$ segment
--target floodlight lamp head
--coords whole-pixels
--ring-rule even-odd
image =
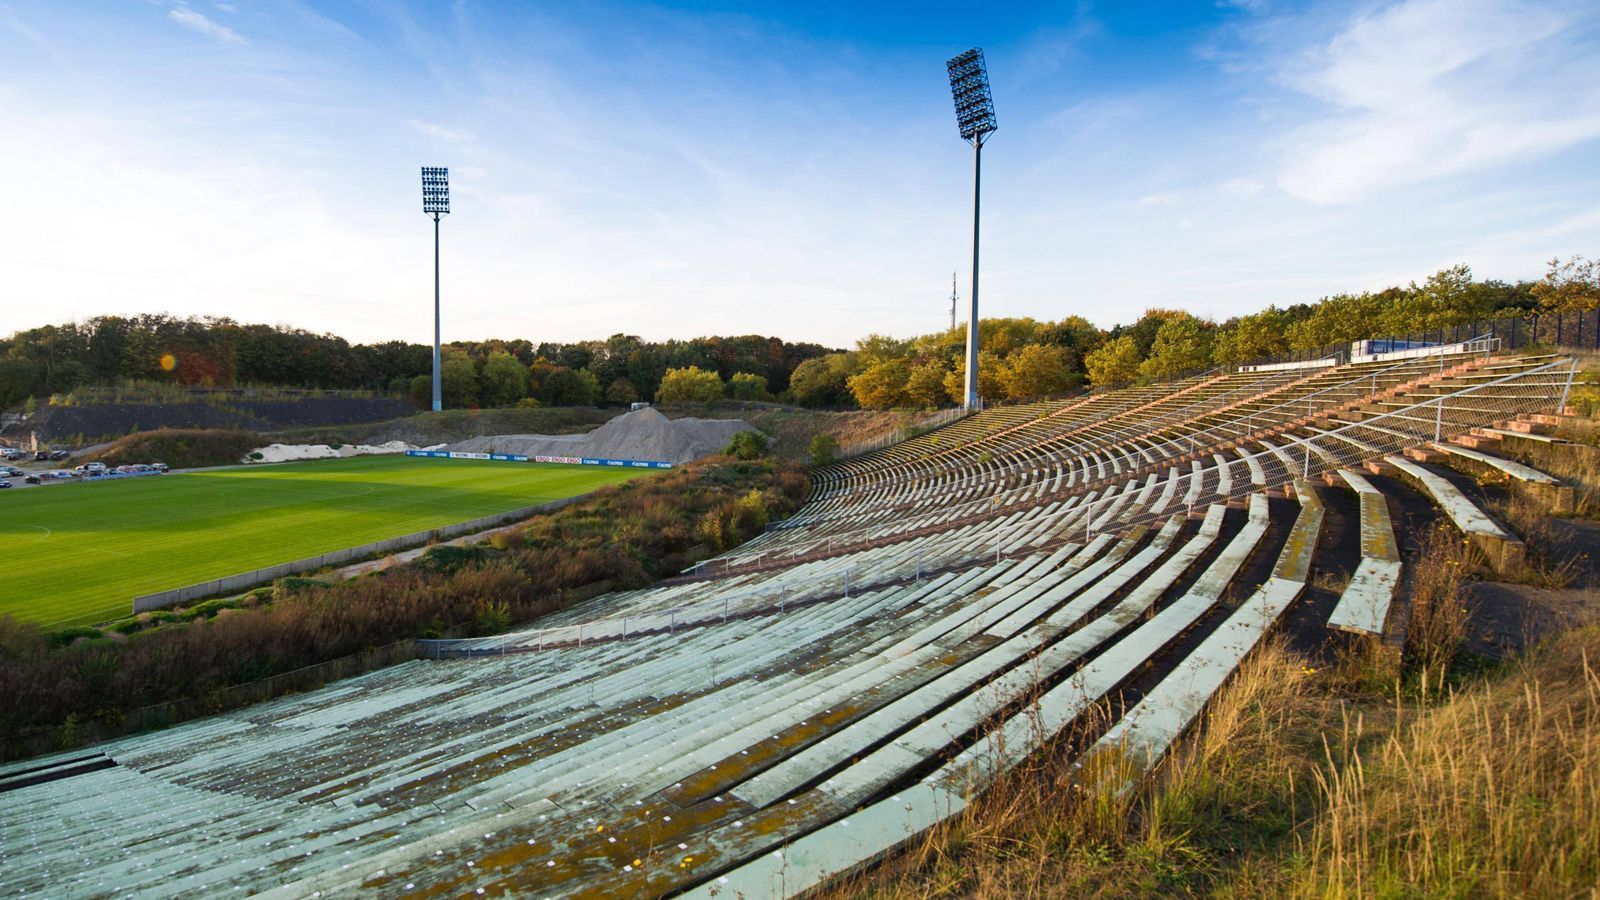
[[[960,135],[964,140],[980,145],[989,133],[997,129],[996,120],[983,51],[979,48],[973,48],[954,57],[947,62],[947,67]]]
[[[450,213],[448,171],[447,167],[421,167],[421,177],[424,214],[437,215]]]

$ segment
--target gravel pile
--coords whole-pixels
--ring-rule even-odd
[[[451,451],[520,454],[531,456],[563,456],[685,463],[722,451],[736,433],[754,429],[743,421],[688,418],[669,419],[652,407],[619,415],[585,435],[503,435],[476,437],[449,445]]]
[[[346,458],[365,455],[392,455],[419,448],[401,441],[392,441],[377,445],[365,445],[345,444],[336,449],[324,444],[306,445],[296,445],[274,444],[259,448],[255,452],[261,454],[261,459],[257,460],[247,457],[245,462],[271,463],[319,459]]]

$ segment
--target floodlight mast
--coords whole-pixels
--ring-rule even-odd
[[[979,255],[981,176],[981,150],[988,137],[997,127],[984,55],[981,48],[973,48],[948,60],[947,67],[960,135],[974,147],[973,255],[966,365],[964,407],[976,411],[981,405],[978,389],[979,319]]]
[[[432,381],[432,409],[439,412],[442,408],[442,390],[440,325],[439,224],[441,215],[450,213],[449,198],[448,169],[444,167],[421,167],[421,176],[424,212],[433,217],[435,244],[435,276],[434,331]]]

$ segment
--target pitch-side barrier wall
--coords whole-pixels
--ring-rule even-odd
[[[579,495],[362,545],[201,583],[136,597],[132,600],[134,614],[168,607],[206,597],[238,592],[291,575],[349,562],[373,555],[391,553],[525,519],[536,514],[557,510],[582,499],[585,495]]]
[[[662,469],[671,468],[673,464],[665,461],[624,460],[614,459],[560,456],[501,454],[453,451],[421,450],[409,450],[404,452],[407,456],[436,458],[489,460],[500,461],[530,462]]]

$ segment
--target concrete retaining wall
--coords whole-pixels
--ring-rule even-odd
[[[373,555],[393,553],[423,545],[435,540],[443,540],[515,522],[537,514],[557,510],[586,497],[579,495],[441,527],[331,552],[325,554],[134,598],[133,609],[134,614],[168,607],[207,597],[237,593],[287,576],[342,564]]]

